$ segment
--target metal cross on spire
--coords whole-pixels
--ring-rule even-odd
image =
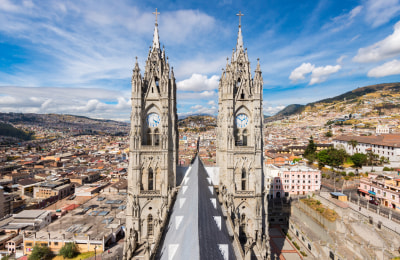
[[[160,13],[161,12],[157,12],[157,8],[156,7],[156,11],[151,14],[155,14],[155,23],[158,24],[157,18]]]
[[[245,15],[241,13],[241,12],[240,10],[238,14],[235,15],[239,16],[239,28],[241,25],[241,16]]]

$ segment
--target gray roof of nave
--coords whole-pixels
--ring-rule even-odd
[[[228,232],[223,214],[214,189],[208,176],[203,164],[197,156],[196,159],[183,180],[172,211],[168,225],[165,229],[162,241],[158,249],[157,255],[157,259],[179,260],[180,259],[219,259],[223,260],[232,259],[236,259],[232,244],[232,240]]]

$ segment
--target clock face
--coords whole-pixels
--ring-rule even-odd
[[[154,113],[150,113],[147,117],[147,123],[149,127],[157,127],[159,125],[160,121],[160,116],[158,114]]]
[[[247,127],[249,120],[248,116],[244,114],[240,114],[236,116],[236,124],[238,128],[243,128]]]

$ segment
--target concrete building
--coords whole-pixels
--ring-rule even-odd
[[[43,199],[53,197],[58,197],[59,200],[68,196],[74,193],[74,184],[69,182],[69,179],[68,181],[64,180],[60,181],[52,182],[48,182],[42,183],[37,186],[33,188],[33,194],[34,198]]]
[[[24,236],[24,253],[30,255],[35,244],[44,245],[48,246],[53,253],[57,255],[62,246],[69,242],[75,242],[80,253],[92,251],[103,252],[108,246],[117,241],[123,236],[123,227],[125,224],[125,211],[127,200],[126,195],[114,194],[103,192],[98,196],[91,199],[80,207],[73,210],[61,218],[53,222],[45,228],[31,234]]]
[[[268,165],[266,168],[265,173],[266,176],[265,181],[266,190],[268,190],[267,194],[267,199],[287,197],[291,195],[303,195],[317,191],[319,191],[321,186],[321,171],[305,166],[284,166],[280,167],[272,165]]]
[[[340,136],[333,139],[333,143],[335,148],[344,148],[351,156],[355,153],[362,153],[366,154],[369,152],[376,154],[380,157],[384,157],[387,158],[392,166],[400,166],[400,134],[384,134],[376,136]],[[354,140],[358,142],[354,148],[350,142],[350,141]]]
[[[13,202],[12,196],[8,195],[10,194],[5,194],[3,189],[1,187],[0,189],[0,219],[10,214],[12,214],[13,210],[13,206],[12,208]]]
[[[359,186],[358,191],[361,196],[373,201],[373,203],[378,204],[395,209],[400,211],[400,180],[397,175],[379,174],[370,173],[367,178],[361,178]]]

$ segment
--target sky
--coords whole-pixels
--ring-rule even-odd
[[[173,67],[178,88],[178,113],[180,117],[192,114],[218,114],[218,86],[221,73],[236,44],[239,20],[237,14],[240,10],[244,15],[241,20],[244,45],[247,49],[253,75],[259,57],[264,82],[263,97],[264,114],[271,116],[289,104],[303,104],[338,95],[356,88],[374,84],[400,81],[400,0],[272,0],[248,1],[223,0],[219,1],[181,0],[164,1],[156,0],[117,0],[113,1],[91,0],[72,1],[64,0],[0,0],[0,112],[55,113],[82,115],[90,117],[128,121],[130,116],[131,78],[136,56],[143,74],[149,47],[152,43],[155,19],[153,12],[158,9],[159,38]]]

